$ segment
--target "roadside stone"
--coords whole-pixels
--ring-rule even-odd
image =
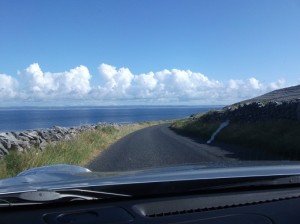
[[[31,147],[31,146],[30,142],[26,141],[21,141],[20,143],[19,141],[19,145],[18,143],[19,147],[20,147],[24,150],[21,151],[25,150],[29,150]]]
[[[0,157],[2,157],[9,154],[7,147],[6,149],[0,142]]]
[[[45,140],[42,140],[39,145],[40,149],[43,150],[45,149],[48,144]]]
[[[7,149],[10,149],[11,147],[11,142],[7,139],[3,139],[1,142],[3,146]]]
[[[19,151],[20,152],[25,150],[20,146],[20,145],[15,142],[13,142],[12,144],[11,142],[11,146],[10,150],[15,151]]]
[[[40,137],[41,138],[46,140],[50,139],[50,135],[48,130],[48,132],[44,130],[40,130],[42,131],[37,131],[37,133]]]

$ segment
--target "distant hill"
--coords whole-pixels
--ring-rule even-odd
[[[296,101],[300,101],[300,85],[296,85],[298,86],[295,86],[279,89],[265,94],[260,96],[233,104],[233,105],[250,103],[257,102],[283,102]]]
[[[285,119],[294,120],[300,121],[300,85],[290,87],[279,89],[265,94],[254,98],[235,103],[231,105],[226,106],[220,110],[216,110],[210,111],[206,114],[200,113],[192,116],[195,117],[201,117],[207,121],[224,121],[229,118],[232,121],[243,121],[249,122],[256,121]]]

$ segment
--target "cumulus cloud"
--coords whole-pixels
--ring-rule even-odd
[[[22,86],[24,91],[30,95],[30,97],[36,98],[71,97],[81,97],[89,93],[91,89],[90,82],[91,76],[88,69],[84,66],[81,65],[69,71],[58,73],[43,72],[38,64],[34,63],[27,68],[21,72],[19,72],[19,76],[22,81]]]
[[[106,81],[104,86],[99,88],[100,89],[105,92],[106,95],[116,98],[114,97],[126,97],[128,88],[130,88],[134,76],[130,71],[128,68],[121,68],[117,70],[116,68],[110,65],[105,64],[101,64],[98,69],[102,78]]]
[[[201,73],[188,70],[181,70],[177,69],[165,70],[140,74],[133,74],[127,67],[117,68],[111,65],[105,64],[101,64],[98,68],[100,82],[92,84],[92,77],[87,67],[81,65],[68,71],[55,73],[51,72],[44,72],[38,64],[34,63],[29,66],[18,74],[17,78],[4,74],[0,74],[0,99],[9,99],[34,102],[52,100],[64,102],[67,100],[77,103],[84,104],[99,104],[99,102],[121,102],[125,104],[128,102],[162,104],[184,103],[209,104],[227,104],[254,97],[275,89],[282,88],[286,86],[285,80],[279,80],[269,83],[263,83],[254,77],[244,80],[238,80],[230,79],[226,81],[215,80]]]
[[[253,77],[249,79],[249,81],[251,88],[256,89],[260,89],[264,86],[258,81],[260,80],[258,80]]]
[[[170,70],[165,70],[157,72],[152,72],[136,75],[132,74],[128,68],[123,68],[117,69],[111,65],[101,64],[99,67],[99,71],[104,85],[98,87],[98,89],[101,93],[103,97],[120,97],[130,99],[138,98],[139,99],[143,98],[150,99],[180,99],[199,98],[197,97],[206,98],[211,96],[213,90],[221,87],[221,83],[218,81],[212,80],[200,73],[194,73],[189,70],[185,71],[176,69]]]
[[[236,102],[237,101],[246,99],[254,97],[262,94],[267,92],[268,90],[268,86],[261,83],[260,81],[253,77],[252,77],[247,80],[229,80],[228,82],[224,84],[223,91],[219,91],[222,93],[221,97],[225,100],[231,99],[230,101]]]
[[[97,87],[98,92],[97,96],[104,98],[123,99],[140,99],[162,101],[169,103],[171,101],[176,102],[197,101],[200,103],[227,103],[239,101],[262,94],[268,91],[284,87],[285,86],[285,82],[281,80],[268,84],[263,84],[257,79],[253,77],[246,80],[230,80],[226,82],[211,79],[203,74],[187,70],[171,69],[173,70],[164,70],[156,72],[152,72],[141,74],[132,74],[128,68],[122,68],[118,69],[110,65],[102,64],[99,67],[100,77],[102,81],[103,85]]]
[[[274,90],[278,89],[283,88],[286,86],[286,81],[283,79],[281,79],[275,82],[271,82],[268,86],[268,88],[267,86],[268,90]]]
[[[16,96],[16,89],[18,85],[18,81],[10,76],[4,74],[0,74],[0,99],[8,99],[12,98]]]

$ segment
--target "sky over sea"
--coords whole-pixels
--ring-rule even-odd
[[[224,105],[260,95],[276,89],[300,84],[300,0],[254,0],[250,1],[232,0],[109,0],[29,0],[25,1],[13,0],[0,0],[0,107],[13,106],[44,106],[127,105]]]

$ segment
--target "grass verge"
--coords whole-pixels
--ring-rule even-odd
[[[286,159],[293,160],[300,160],[300,122],[282,119],[282,120],[251,122],[232,122],[219,133],[215,139],[215,141],[228,143],[242,146],[250,150],[253,149],[266,150],[281,156]],[[176,131],[182,134],[201,138],[207,141],[222,122],[205,122],[200,118],[196,119],[191,119],[191,118],[175,121],[171,127]]]
[[[140,129],[162,123],[158,121],[159,122],[151,122],[135,123],[135,124],[117,127],[109,126],[100,128],[95,130],[82,133],[72,140],[59,142],[55,144],[50,144],[42,151],[39,149],[34,149],[30,150],[25,153],[12,152],[0,161],[0,179],[12,177],[25,170],[32,168],[53,164],[67,164],[84,166],[86,164],[94,158],[100,153],[121,138],[131,133]]]

